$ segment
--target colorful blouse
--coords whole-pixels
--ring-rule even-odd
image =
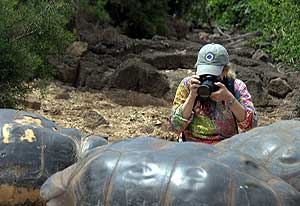
[[[210,100],[196,100],[192,114],[189,119],[183,118],[182,110],[182,106],[189,94],[189,83],[192,77],[187,77],[183,79],[178,87],[173,103],[172,112],[170,119],[171,127],[179,134],[184,133],[187,140],[204,142],[209,143],[215,143],[223,139],[228,138],[238,133],[238,130],[245,131],[257,126],[257,122],[258,118],[249,93],[245,83],[238,79],[234,79],[234,90],[235,98],[244,106],[246,114],[244,120],[237,123],[227,103],[223,102],[217,102]]]

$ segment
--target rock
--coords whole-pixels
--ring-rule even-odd
[[[77,68],[71,67],[67,65],[63,65],[65,66],[60,66],[56,67],[58,68],[58,73],[57,78],[61,81],[65,83],[69,83],[73,85],[76,81],[77,75]]]
[[[91,129],[95,129],[99,126],[101,125],[105,125],[109,124],[108,122],[102,115],[95,111],[87,111],[83,113],[83,116],[85,121],[85,125],[86,127]]]
[[[77,41],[75,42],[68,47],[66,51],[68,55],[69,54],[73,56],[78,57],[79,57],[83,55],[88,49],[88,44],[87,42],[83,42]]]
[[[247,58],[235,55],[231,55],[230,58],[230,62],[231,62],[237,65],[248,67],[253,67],[257,66],[261,64],[261,62]]]
[[[48,57],[48,62],[56,68],[56,72],[55,77],[59,80],[65,83],[68,83],[72,85],[76,85],[75,84],[77,77],[79,58],[68,55],[63,55],[65,56],[59,57],[52,56]]]
[[[181,62],[181,54],[179,54],[168,52],[156,52],[152,53],[149,53],[143,56],[143,60],[147,63],[159,69],[176,69],[180,66]]]
[[[154,129],[152,126],[143,126],[142,128],[141,126],[140,132],[147,134],[149,134],[153,133]]]
[[[82,87],[86,87],[94,89],[101,89],[105,87],[106,86],[109,79],[110,78],[104,78],[103,75],[105,72],[109,70],[109,66],[108,68],[105,64],[101,66],[92,62],[86,61],[82,61],[80,64],[80,73],[79,78],[77,84],[77,86]]]
[[[181,62],[179,67],[177,68],[193,69],[195,64],[197,60],[197,53],[193,52],[194,53],[189,52],[185,53],[187,54],[181,55]]]
[[[164,99],[169,102],[171,103],[173,100],[175,96],[177,89],[178,86],[182,79],[187,76],[191,76],[194,72],[196,70],[192,69],[191,70],[185,69],[179,69],[175,70],[165,70],[161,72],[167,76],[168,83],[169,81],[170,90],[164,95]]]
[[[208,42],[209,40],[209,38],[210,34],[206,32],[199,32],[198,35],[198,42],[200,39],[200,42]]]
[[[290,87],[286,81],[280,78],[276,78],[276,79],[271,80],[268,86],[268,93],[273,96],[280,98],[285,98],[288,93],[292,91],[291,87]]]
[[[158,52],[142,54],[144,55],[142,57],[145,62],[150,64],[155,67],[162,70],[170,69],[187,68],[193,68],[195,63],[196,63],[197,57],[197,53],[193,52],[193,53],[188,52],[182,53],[183,52],[175,52]]]
[[[243,57],[252,58],[253,54],[255,53],[255,49],[250,47],[235,47],[237,48],[228,49],[228,51],[229,55],[233,55],[233,54]]]
[[[65,92],[60,93],[54,96],[56,97],[53,98],[58,99],[62,99],[67,100],[71,98],[70,94],[68,92],[64,91]]]
[[[265,62],[271,61],[269,60],[271,59],[270,56],[263,51],[259,49],[253,54],[252,59],[257,60],[259,60]]]
[[[164,40],[168,40],[168,38],[164,36],[156,35],[155,34],[152,38],[153,41],[159,41]]]
[[[112,85],[118,88],[123,89],[131,90],[145,93],[149,93],[156,97],[160,97],[164,95],[169,89],[169,85],[167,80],[165,76],[159,72],[154,67],[149,64],[145,63],[140,59],[134,58],[135,59],[130,59],[120,65],[119,69],[117,71],[114,75]]]
[[[123,55],[133,46],[134,42],[134,40],[126,36],[121,34],[115,29],[111,27],[98,31],[98,40],[92,43],[89,48],[91,51],[97,54],[108,54],[114,56]]]
[[[48,111],[51,115],[56,115],[57,116],[58,115],[62,115],[63,113],[61,109],[62,108],[52,108]],[[47,111],[44,110],[44,112],[48,112]]]
[[[255,107],[263,106],[264,107],[268,105],[269,105],[270,98],[268,98],[268,94],[266,89],[263,88],[263,84],[261,80],[257,79],[251,79],[247,81],[246,82],[247,88],[250,94],[251,94],[252,100],[254,104]]]
[[[202,44],[203,44],[207,43],[208,39],[208,35],[207,37],[206,34],[209,35],[208,33],[204,32],[203,31],[204,35],[203,34],[204,38],[200,38],[203,36],[199,33],[203,33],[201,32],[194,32],[192,33],[187,34],[187,35],[186,39],[190,41],[196,42]]]
[[[40,110],[41,108],[41,101],[36,99],[25,99],[25,103],[24,101],[26,107],[36,110]]]
[[[299,78],[300,80],[300,72],[298,71],[293,71],[295,72],[291,72],[287,73],[286,78],[287,82],[291,87],[293,89],[300,89]]]
[[[116,68],[120,62],[120,60],[109,55],[98,55],[90,54],[84,57],[80,62],[80,64],[78,78],[76,85],[79,87],[86,87],[99,90],[106,87],[110,87],[111,85],[110,81],[111,81],[112,76],[114,73]]]
[[[144,93],[158,97],[163,97],[164,101],[172,102],[178,85],[183,77],[193,74],[199,48],[208,42],[221,43],[225,45],[230,55],[230,61],[235,67],[237,77],[245,82],[252,96],[255,106],[275,106],[280,103],[274,101],[275,97],[284,98],[292,90],[300,88],[298,83],[300,74],[294,71],[285,69],[280,71],[270,64],[271,57],[263,51],[263,44],[254,48],[247,45],[239,44],[236,38],[241,35],[233,32],[230,34],[232,38],[230,42],[218,33],[212,34],[210,30],[201,29],[187,35],[187,40],[174,39],[167,37],[155,35],[152,39],[133,39],[121,34],[115,28],[101,28],[91,25],[83,19],[80,24],[81,28],[79,42],[74,42],[67,50],[68,54],[59,58],[55,57],[49,58],[49,63],[55,66],[57,70],[56,78],[65,83],[72,84],[69,86],[77,86],[81,89],[95,89],[99,90],[104,89],[119,88],[124,89],[125,93],[131,90]],[[135,101],[128,101],[128,94],[127,99],[116,97],[120,102],[128,104],[134,102],[134,104],[143,105],[148,104],[149,100]],[[282,81],[276,83],[276,78],[280,78]],[[133,59],[142,59],[135,63]],[[58,95],[57,98],[69,98]],[[175,37],[176,30],[173,26]],[[177,27],[181,24],[173,24]],[[156,89],[151,88],[154,84]],[[151,104],[156,100],[151,100]]]

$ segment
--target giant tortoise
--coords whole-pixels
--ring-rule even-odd
[[[91,136],[83,139],[83,133],[73,128],[64,128],[60,127],[53,122],[39,115],[31,113],[9,109],[0,109],[0,124],[1,128],[0,139],[1,139],[0,146],[0,206],[21,205],[32,205],[37,206],[45,204],[39,194],[40,187],[47,178],[56,172],[62,170],[76,162],[81,155],[88,149],[98,145],[107,144],[106,140],[100,137]]]
[[[237,150],[245,154],[252,156],[260,164],[266,167],[271,173],[280,177],[300,191],[300,121],[296,120],[286,120],[274,123],[268,126],[255,128],[247,132],[236,135],[229,139],[217,144],[217,147],[227,150]]]
[[[268,172],[265,168],[259,165],[249,156],[233,151],[218,151],[215,146],[197,143],[178,143],[150,137],[140,137],[121,141],[92,149],[77,163],[55,174],[46,181],[41,188],[41,195],[47,202],[48,206],[139,206],[267,206],[299,206],[300,200],[300,193],[284,181]]]

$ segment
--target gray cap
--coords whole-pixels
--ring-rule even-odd
[[[198,55],[196,66],[197,67],[196,74],[199,75],[209,74],[219,76],[222,72],[224,66],[229,63],[229,56],[227,50],[222,46],[223,45],[211,43],[213,44],[208,44],[202,47],[199,52]]]

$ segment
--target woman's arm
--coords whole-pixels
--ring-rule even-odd
[[[189,94],[184,103],[183,104],[182,109],[183,117],[187,119],[191,116],[194,104],[198,95],[198,89],[200,85],[200,83],[198,75],[193,75],[189,81],[188,82],[188,86]]]
[[[184,78],[179,85],[173,102],[172,113],[170,118],[170,122],[174,130],[180,133],[184,130],[191,121],[193,116],[193,108],[197,95],[197,90],[200,84],[200,82],[197,75],[195,75],[191,77]]]
[[[210,98],[216,101],[224,101],[229,107],[235,116],[238,122],[241,121],[243,121],[245,118],[245,111],[246,111],[243,105],[237,101],[237,100],[233,95],[226,87],[225,85],[219,82],[215,83],[219,88],[219,90],[211,94]]]
[[[241,122],[241,121],[245,120],[246,110],[242,104],[231,94],[232,97],[231,97],[229,101],[226,101],[226,102],[228,106],[235,116],[237,121],[237,122]]]
[[[216,92],[212,93],[211,98],[216,101],[225,101],[228,106],[235,116],[239,127],[242,131],[248,130],[256,126],[257,126],[257,115],[255,111],[255,109],[253,105],[250,93],[249,93],[245,84],[243,81],[236,79],[234,83],[234,85],[235,97],[225,86],[225,85],[219,82],[215,83],[220,89]]]
[[[252,128],[257,126],[258,120],[258,116],[256,112],[255,108],[253,104],[251,96],[247,88],[246,84],[242,81],[236,78],[234,86],[235,88],[235,96],[238,101],[244,108],[245,112],[244,119],[240,120],[242,121],[237,121],[239,127],[242,131],[246,131]]]

